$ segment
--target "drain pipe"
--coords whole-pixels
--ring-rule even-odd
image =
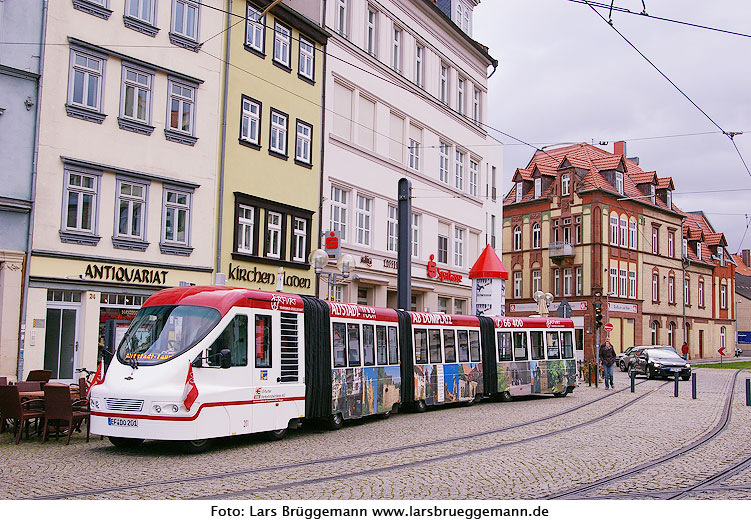
[[[228,0],[228,7],[226,19],[225,55],[224,70],[224,89],[222,109],[222,113],[220,166],[218,196],[216,258],[216,268],[214,284],[221,285],[225,285],[223,278],[220,283],[219,278],[221,274],[221,264],[223,213],[225,171],[226,139],[227,114],[228,102],[228,91],[231,39],[231,30],[232,0]]]
[[[319,223],[319,228],[317,244],[317,248],[321,248],[321,239],[323,230],[323,218],[322,214],[324,199],[323,191],[324,181],[324,166],[325,138],[326,110],[325,106],[326,96],[327,74],[327,43],[322,46],[322,77],[321,114],[321,132],[320,155],[319,197],[318,215]],[[326,10],[326,0],[323,0],[322,5],[321,27],[325,30]],[[317,274],[316,279],[315,296],[320,298],[320,286],[321,274]]]
[[[23,280],[21,310],[19,324],[19,341],[17,365],[17,381],[23,381],[23,373],[26,332],[26,319],[28,304],[28,293],[30,278],[30,263],[33,241],[33,230],[35,214],[35,204],[38,169],[39,136],[43,79],[43,71],[45,55],[46,32],[48,8],[48,0],[43,0],[43,7],[40,40],[39,76],[37,84],[36,111],[34,134],[34,146],[32,163],[31,196],[31,208],[29,214],[28,231]]]

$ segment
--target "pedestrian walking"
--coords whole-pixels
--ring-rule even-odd
[[[688,360],[689,352],[689,347],[687,342],[684,342],[684,343],[681,348],[681,352],[684,360]]]
[[[616,359],[616,354],[614,349],[610,342],[609,336],[602,345],[601,343],[599,351],[600,359],[603,367],[604,373],[605,389],[614,388],[613,375],[614,366]]]

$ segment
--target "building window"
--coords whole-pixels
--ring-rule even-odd
[[[116,236],[142,240],[144,239],[144,226],[146,206],[146,185],[125,181],[119,181],[117,186],[118,190],[117,195],[117,203],[118,217],[116,231]]]
[[[655,272],[652,277],[652,301],[654,302],[658,302],[659,300],[659,275]]]
[[[655,185],[650,185],[650,199],[652,204],[656,204],[656,194]]]
[[[298,262],[305,262],[307,251],[307,220],[300,218],[294,218],[293,241],[293,251],[292,260]]]
[[[155,25],[155,14],[156,0],[127,0],[125,11],[126,16],[135,18],[152,25]],[[102,3],[101,1],[97,3]]]
[[[265,16],[261,18],[261,11],[249,4],[247,4],[246,33],[246,45],[252,49],[262,54],[265,52]]]
[[[683,258],[687,258],[688,254],[687,250],[688,248],[688,243],[687,239],[682,239],[682,256]]]
[[[68,98],[68,103],[75,106],[79,106],[89,110],[101,112],[102,84],[105,62],[103,59],[76,51],[71,52],[69,89]]]
[[[439,150],[439,177],[440,181],[449,184],[449,178],[450,146],[442,141],[440,141]]]
[[[668,324],[668,345],[673,347],[675,348],[676,347],[675,342],[675,333],[676,325],[673,321]]]
[[[451,298],[441,297],[439,295],[438,300],[438,312],[445,313],[449,313],[448,306]]]
[[[653,227],[652,232],[652,251],[655,255],[659,253],[659,231],[657,227]]]
[[[286,68],[290,68],[290,58],[291,30],[277,21],[275,20],[274,33],[273,62],[281,65]]]
[[[295,160],[307,165],[311,165],[312,137],[312,127],[311,125],[298,120],[296,128],[296,141]]]
[[[133,68],[124,66],[122,76],[121,102],[120,117],[149,125],[151,121],[151,99],[153,75]],[[151,128],[147,131],[150,135]]]
[[[629,247],[634,250],[637,249],[637,225],[635,219],[631,218],[629,221]]]
[[[440,87],[439,89],[440,93],[440,99],[443,104],[448,104],[448,66],[442,63],[441,62],[440,71],[440,77],[439,81]]]
[[[674,232],[669,232],[668,237],[668,257],[674,257],[675,253],[674,248],[675,240],[675,236]]]
[[[516,183],[515,188],[516,196],[516,202],[520,202],[522,200],[523,194],[523,184],[521,181]]]
[[[194,135],[195,100],[196,92],[196,88],[170,80],[169,114],[168,129],[192,136]]]
[[[522,272],[514,272],[513,276],[514,290],[514,298],[522,298]]]
[[[659,329],[660,325],[657,321],[653,321],[651,325],[651,341],[652,345],[658,345],[659,343]]]
[[[556,298],[560,295],[560,272],[558,268],[554,269],[553,289],[553,293]]]
[[[392,38],[392,67],[396,72],[401,72],[401,45],[402,33],[401,29],[395,26],[393,29]]]
[[[618,246],[618,223],[619,223],[617,215],[610,215],[610,244],[614,246]]]
[[[670,304],[674,304],[675,302],[675,280],[674,276],[668,276],[668,300]]]
[[[410,138],[409,143],[409,167],[415,170],[420,171],[420,152],[421,146],[419,142],[414,139]]]
[[[261,103],[247,97],[243,96],[242,101],[242,114],[241,121],[240,140],[259,146],[260,146]]]
[[[570,244],[571,239],[570,232],[570,226],[565,226],[567,227],[563,227],[563,243],[566,244]]]
[[[299,44],[299,58],[298,73],[305,78],[310,80],[314,80],[315,52],[315,44],[300,35]]]
[[[454,233],[454,266],[462,269],[464,260],[463,258],[464,252],[464,230],[455,226]]]
[[[473,196],[478,196],[479,167],[478,162],[470,159],[469,166],[469,171],[468,188],[469,194]]]
[[[700,307],[704,307],[704,283],[701,279],[698,283],[698,306]]]
[[[336,29],[339,34],[345,37],[347,36],[347,0],[337,0],[336,5]]]
[[[412,216],[412,257],[416,258],[420,257],[419,243],[420,237],[420,215],[413,213]]]
[[[570,296],[572,293],[572,268],[564,268],[563,271],[563,292],[564,296]]]
[[[609,292],[614,295],[618,295],[618,269],[610,267],[610,287]]]
[[[496,173],[496,168],[495,166],[491,166],[491,175],[490,180],[491,192],[490,196],[493,202],[494,200],[495,203],[497,196]]]
[[[455,187],[459,190],[464,190],[464,172],[465,154],[457,150],[456,153],[455,176]]]
[[[252,206],[240,205],[238,207],[238,230],[237,251],[246,254],[254,254],[255,240],[254,224],[255,218],[255,210]]]
[[[490,220],[490,243],[492,248],[495,249],[496,247],[496,216],[492,214],[491,213]]]
[[[388,206],[387,229],[387,250],[397,252],[398,250],[398,208],[390,204]]]
[[[541,270],[532,270],[532,291],[533,295],[536,291],[542,290],[541,275]]]
[[[721,326],[720,331],[720,345],[722,348],[726,347],[726,328]]]
[[[619,172],[616,172],[615,178],[616,184],[616,191],[620,194],[624,195],[624,178],[623,173]]]
[[[628,297],[634,299],[636,298],[636,271],[629,271],[628,275],[629,283],[629,288]]]
[[[725,284],[721,284],[720,287],[720,308],[723,309],[727,309],[727,285]]]
[[[165,189],[164,196],[164,210],[163,214],[164,220],[162,231],[162,238],[164,242],[176,244],[188,245],[189,241],[190,216],[191,206],[191,194],[187,192],[169,189]]]
[[[465,307],[466,301],[462,299],[454,299],[454,314],[461,315],[465,314]],[[461,341],[461,332],[459,333],[460,337],[460,343]]]
[[[193,41],[198,41],[199,15],[200,1],[196,0],[173,0],[172,32]]]
[[[473,119],[475,123],[480,123],[480,96],[481,98],[480,92],[476,87],[473,91]]]
[[[667,208],[672,210],[672,191],[668,190],[666,192],[666,202]]]
[[[373,56],[377,55],[376,48],[377,50],[377,12],[369,6],[367,12],[366,44],[366,51]]]
[[[348,192],[338,187],[332,186],[331,189],[331,205],[330,228],[331,231],[338,232],[339,236],[342,241],[346,240],[347,226]]]
[[[628,242],[627,227],[628,221],[626,216],[621,216],[620,221],[620,245],[625,248],[629,247],[628,246]]]
[[[513,231],[513,250],[517,251],[521,250],[522,240],[522,231],[521,226],[517,225]]]
[[[282,237],[282,214],[266,210],[266,255],[267,257],[279,259],[281,257]]]
[[[437,259],[437,263],[448,264],[448,247],[449,241],[447,236],[442,235],[438,235]]]
[[[465,80],[461,78],[458,78],[457,83],[457,110],[461,115],[465,115]]]
[[[357,201],[356,239],[358,244],[369,246],[370,244],[371,218],[373,199],[358,195]]]
[[[621,269],[619,272],[620,281],[619,279],[619,295],[622,297],[627,297],[627,272],[625,269]]]
[[[542,191],[542,181],[541,177],[539,177],[534,179],[534,198],[536,199],[540,197],[541,197]]]
[[[579,296],[583,295],[583,287],[582,272],[582,268],[580,267],[576,267],[575,271],[576,289],[576,295]]]
[[[269,148],[270,152],[276,153],[283,156],[287,156],[287,126],[288,116],[285,114],[276,110],[272,109],[270,119],[270,135]]]
[[[64,208],[65,212],[65,221],[63,230],[70,232],[95,234],[96,225],[99,177],[79,172],[66,171],[66,184]]]
[[[697,241],[696,248],[696,254],[698,259],[700,260],[702,259],[701,250],[701,242],[699,241]]]
[[[570,194],[570,175],[568,174],[563,174],[561,177],[561,194],[562,196],[566,196]]]
[[[415,82],[418,86],[422,87],[424,83],[424,47],[418,44],[415,49]]]
[[[532,229],[532,248],[537,249],[541,248],[541,228],[539,223],[534,223]]]
[[[576,224],[575,227],[575,244],[580,244],[581,242],[581,224]]]

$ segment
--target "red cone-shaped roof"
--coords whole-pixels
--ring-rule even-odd
[[[497,278],[508,279],[508,274],[507,270],[489,243],[469,272],[469,279],[480,278]]]

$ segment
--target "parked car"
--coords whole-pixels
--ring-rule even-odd
[[[691,365],[679,355],[675,349],[669,346],[646,346],[639,349],[631,358],[629,365],[629,371],[633,370],[637,374],[643,374],[649,379],[661,377],[672,378],[677,371],[682,380],[688,380],[691,375]]]
[[[621,371],[626,372],[628,369],[630,361],[634,354],[639,350],[643,348],[642,346],[633,346],[627,348],[624,352],[616,355],[616,363]]]

